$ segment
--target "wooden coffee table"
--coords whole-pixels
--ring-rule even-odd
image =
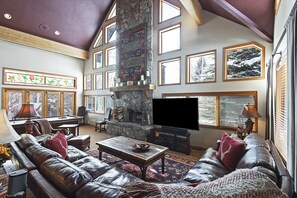
[[[122,136],[118,136],[109,139],[97,142],[95,143],[98,145],[99,155],[99,159],[102,160],[102,152],[105,152],[117,157],[122,158],[120,159],[126,160],[140,167],[141,173],[142,173],[142,177],[143,181],[145,179],[147,167],[151,164],[160,159],[162,160],[162,173],[164,173],[164,169],[165,153],[168,149],[169,148],[150,143],[150,147],[148,151],[142,152],[137,152],[133,149],[132,145],[141,143],[145,143],[142,141]]]

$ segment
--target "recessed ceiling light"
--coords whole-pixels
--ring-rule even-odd
[[[60,31],[55,31],[55,35],[60,35]]]
[[[6,19],[11,19],[12,17],[12,15],[8,13],[5,13],[4,16]]]
[[[39,28],[44,31],[48,31],[49,30],[49,26],[45,24],[41,24],[40,23]]]

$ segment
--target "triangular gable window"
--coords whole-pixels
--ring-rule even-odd
[[[101,30],[93,46],[93,48],[95,48],[101,46],[103,44],[102,31],[103,30]]]
[[[160,16],[159,14],[160,18],[159,21],[162,22],[175,17],[180,15],[180,8],[164,0],[160,0]]]
[[[116,16],[116,4],[114,4],[114,5],[108,16],[107,20],[108,20]]]

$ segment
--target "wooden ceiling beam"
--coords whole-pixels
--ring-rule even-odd
[[[46,39],[32,35],[15,30],[1,26],[0,27],[0,40],[2,40],[10,42],[27,46],[44,50],[61,54],[81,59],[85,60],[88,59],[88,52],[71,46],[60,43]]]
[[[272,43],[274,38],[261,27],[233,6],[225,0],[211,0],[215,3],[230,14],[240,21],[252,30],[262,38],[268,42]]]
[[[203,10],[201,5],[198,0],[180,0],[180,1],[190,15],[194,20],[198,26],[199,26],[203,25],[203,21],[202,12]]]

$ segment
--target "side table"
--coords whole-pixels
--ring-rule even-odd
[[[64,124],[59,126],[58,127],[58,128],[63,129],[69,129],[67,130],[72,129],[74,129],[74,131],[73,135],[75,136],[79,136],[79,126],[81,125],[77,124]]]

